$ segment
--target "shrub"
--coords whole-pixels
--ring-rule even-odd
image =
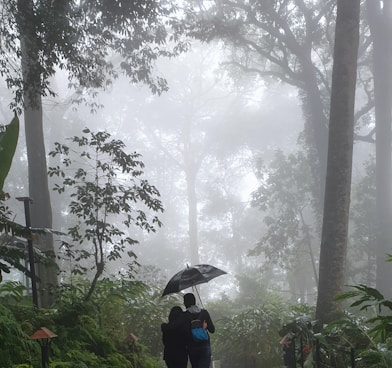
[[[0,305],[0,352],[1,350],[0,359],[0,367],[11,367],[14,365],[21,364],[26,362],[32,362],[41,356],[40,355],[39,346],[33,343],[21,328],[20,324],[16,321],[14,316],[7,307]]]

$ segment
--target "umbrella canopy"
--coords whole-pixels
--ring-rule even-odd
[[[184,269],[177,273],[170,279],[163,292],[162,296],[178,292],[182,290],[202,283],[206,283],[212,279],[221,275],[227,274],[226,272],[211,265],[205,264],[199,264],[201,265],[188,266]]]

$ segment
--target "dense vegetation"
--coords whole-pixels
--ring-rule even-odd
[[[23,287],[13,282],[3,283],[0,289],[0,325],[2,332],[0,339],[0,366],[17,368],[40,367],[40,346],[29,338],[37,328],[44,326],[57,334],[50,344],[50,368],[71,367],[75,368],[96,367],[128,368],[139,367],[147,368],[162,367],[162,348],[160,330],[160,323],[166,320],[170,306],[181,303],[178,297],[162,298],[154,288],[133,280],[113,281],[106,279],[98,282],[96,295],[89,303],[82,300],[88,286],[84,281],[60,289],[54,309],[34,311],[29,297],[23,296]],[[376,290],[363,286],[359,286],[344,294],[341,299],[354,298],[350,310],[340,319],[329,325],[320,333],[314,332],[314,309],[305,305],[292,305],[273,294],[263,294],[263,302],[255,297],[252,308],[244,308],[241,297],[234,300],[222,297],[206,306],[216,319],[217,332],[212,336],[213,358],[220,361],[222,366],[230,368],[282,367],[282,346],[280,342],[284,336],[295,337],[297,366],[347,367],[352,365],[351,359],[355,358],[355,367],[389,367],[392,361],[390,318],[384,314],[392,310],[392,301],[385,300]]]

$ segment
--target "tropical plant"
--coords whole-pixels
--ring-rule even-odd
[[[323,334],[326,340],[333,341],[335,347],[340,346],[340,353],[343,348],[351,348],[355,352],[356,366],[361,367],[384,368],[390,367],[392,363],[392,319],[391,315],[392,307],[392,301],[384,297],[377,289],[361,284],[352,286],[350,290],[338,296],[338,301],[346,301],[351,300],[349,307],[357,311],[357,316],[347,313],[345,317],[330,324],[326,328]],[[331,343],[327,351],[336,353],[336,349],[331,349]]]
[[[6,298],[15,302],[19,302],[22,298],[23,297],[23,293],[25,290],[25,286],[19,282],[15,281],[8,281],[1,284],[0,285],[0,300]]]
[[[22,324],[17,321],[10,309],[0,304],[0,327],[1,331],[0,338],[0,367],[11,367],[15,364],[20,364],[28,362],[37,362],[39,355],[38,345],[29,340],[28,336],[22,328]]]
[[[60,156],[62,160],[62,167],[58,166],[49,168],[49,175],[63,178],[63,183],[54,185],[54,190],[61,194],[66,191],[71,199],[68,212],[75,217],[76,224],[68,229],[68,234],[71,240],[63,240],[62,245],[68,258],[75,261],[72,273],[85,273],[90,270],[93,274],[91,285],[85,296],[85,301],[90,300],[98,280],[103,274],[107,263],[120,258],[125,251],[132,259],[136,259],[136,254],[127,247],[139,242],[125,233],[125,229],[134,226],[148,232],[153,232],[162,224],[156,215],[149,217],[145,211],[159,212],[163,211],[157,188],[144,179],[142,170],[144,166],[139,153],[128,154],[124,151],[125,145],[121,140],[110,139],[110,134],[103,131],[95,133],[86,128],[82,137],[76,137],[71,138],[71,144],[76,146],[76,151],[64,144],[56,143],[54,151],[50,152],[51,157]],[[87,262],[93,259],[93,264]]]
[[[25,244],[19,239],[12,235],[7,234],[6,231],[8,231],[12,228],[10,226],[12,223],[5,218],[1,218],[0,231],[6,232],[0,235],[0,283],[2,280],[2,273],[10,273],[11,268],[15,268],[21,271],[26,274],[30,274],[28,270],[23,263],[20,262],[20,260],[25,259],[26,255],[25,248]],[[15,225],[13,229],[18,228]]]
[[[25,272],[28,271],[19,262],[24,256],[24,247],[15,242],[14,236],[8,236],[9,231],[13,234],[21,231],[23,227],[9,220],[12,213],[9,208],[5,205],[4,201],[8,196],[3,191],[4,183],[11,167],[12,161],[18,141],[19,131],[19,120],[16,115],[6,127],[0,126],[0,233],[2,233],[0,237],[0,283],[2,279],[2,272],[10,273],[10,266],[14,266]]]
[[[355,299],[349,306],[353,308],[358,307],[360,311],[373,311],[374,315],[367,319],[367,322],[372,326],[369,331],[369,334],[380,339],[381,342],[385,343],[387,339],[392,337],[392,317],[390,314],[392,310],[392,300],[387,299],[376,289],[362,284],[350,287],[354,290],[352,290],[345,292],[338,297],[339,300],[346,300],[353,297]]]
[[[13,157],[15,152],[18,140],[19,132],[19,120],[17,116],[15,116],[10,123],[10,124],[5,127],[0,127],[0,199],[2,199],[3,195],[2,193],[5,180],[7,176],[11,166]]]
[[[54,368],[134,368],[138,367],[149,368],[162,368],[159,358],[163,349],[161,341],[160,325],[167,317],[173,302],[171,298],[161,298],[154,289],[136,280],[124,278],[102,279],[98,281],[96,290],[89,302],[82,300],[89,287],[89,281],[75,278],[72,285],[62,285],[56,297],[57,302],[52,310],[34,310],[19,303],[24,288],[18,283],[3,283],[0,288],[0,325],[2,332],[0,339],[0,367],[9,367],[38,368],[40,357],[39,345],[28,338],[41,326],[47,327],[57,335],[51,342],[49,367]],[[129,340],[131,334],[135,337],[134,341]]]

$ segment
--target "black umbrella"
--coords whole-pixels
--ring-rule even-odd
[[[188,266],[184,269],[177,273],[170,279],[163,292],[162,296],[178,292],[184,289],[195,286],[202,283],[206,283],[212,279],[221,275],[227,274],[226,272],[215,267],[211,265],[205,264],[199,264],[201,265]]]

